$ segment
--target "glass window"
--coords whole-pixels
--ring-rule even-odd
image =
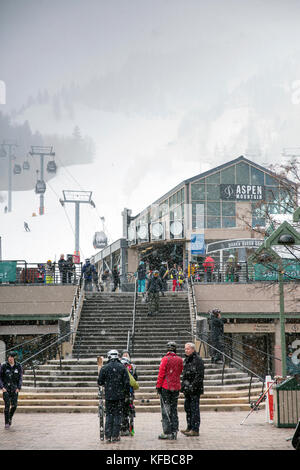
[[[205,198],[205,185],[203,184],[192,184],[191,187],[191,193],[192,201],[195,200],[204,200]]]
[[[212,200],[219,201],[220,199],[220,186],[218,185],[207,185],[206,188],[206,199],[208,200]]]
[[[207,202],[206,208],[207,212],[207,215],[212,216],[220,216],[220,202]]]
[[[203,229],[204,227],[204,217],[200,218],[201,217],[194,217],[193,215],[192,224],[192,228],[195,229]]]
[[[252,217],[252,226],[253,228],[257,226],[263,226],[264,228],[265,224],[265,218],[260,218]]]
[[[236,178],[237,184],[250,184],[250,176],[249,171],[250,169],[248,164],[243,162],[242,162],[236,165]]]
[[[184,202],[185,200],[185,190],[183,187],[181,190],[181,201]]]
[[[271,202],[278,201],[279,191],[279,189],[275,187],[271,187],[266,189],[266,200],[267,202]]]
[[[224,184],[235,184],[235,167],[234,165],[232,166],[227,168],[221,171],[221,183]]]
[[[206,177],[206,183],[209,184],[220,184],[220,172],[219,172],[217,173],[216,173]]]
[[[264,185],[264,173],[261,171],[251,166],[251,184],[254,185]]]
[[[221,224],[221,218],[219,217],[209,217],[208,215],[207,220],[207,228],[220,228]]]
[[[235,210],[235,202],[222,202],[222,215],[225,216],[234,216],[236,215]]]
[[[201,201],[197,202],[193,202],[192,205],[192,215],[194,216],[199,215],[203,215],[204,213],[205,204],[204,201]]]
[[[236,218],[234,217],[222,217],[222,227],[225,228],[235,227],[236,225]]]
[[[279,179],[271,177],[269,174],[265,173],[265,184],[267,185],[278,186],[279,184]]]

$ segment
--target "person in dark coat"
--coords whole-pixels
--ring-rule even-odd
[[[5,429],[9,429],[12,423],[12,419],[17,407],[18,398],[18,394],[21,389],[22,383],[22,378],[23,374],[21,365],[16,361],[15,362],[16,353],[12,352],[8,354],[7,361],[0,366],[0,388],[3,393],[3,397],[5,405],[4,413],[5,421]]]
[[[90,263],[90,259],[86,259],[86,261],[82,268],[82,276],[84,277],[85,285],[85,291],[92,291],[93,287],[92,283],[93,281],[93,273],[95,270],[95,266]]]
[[[162,262],[159,272],[159,275],[162,281],[163,286],[163,290],[165,293],[168,289],[167,281],[168,279],[168,267],[166,262]]]
[[[60,258],[58,262],[58,266],[61,278],[61,282],[62,284],[66,284],[67,280],[67,262],[64,258],[64,254],[61,254]]]
[[[187,428],[181,431],[184,435],[190,437],[195,436],[199,436],[200,422],[200,409],[199,405],[200,395],[203,394],[204,366],[203,361],[197,353],[195,349],[195,345],[192,343],[185,343],[185,358],[183,370],[181,390],[183,393],[185,398],[184,407],[186,414]]]
[[[112,350],[107,353],[108,363],[100,369],[98,380],[98,386],[105,386],[105,405],[106,411],[105,434],[107,442],[115,442],[120,441],[120,434],[123,404],[126,396],[128,396],[130,392],[130,385],[129,376],[127,370],[119,359],[119,354],[117,350]]]
[[[211,349],[211,359],[212,363],[222,362],[223,341],[224,333],[224,321],[221,317],[221,312],[217,307],[210,312],[209,324],[210,328],[210,340],[212,348]]]
[[[148,300],[148,314],[150,317],[154,313],[158,314],[159,312],[159,294],[161,291],[163,296],[164,295],[162,282],[159,276],[159,273],[156,269],[153,273],[153,276],[149,279],[147,288]]]
[[[118,271],[117,266],[114,266],[112,273],[113,283],[113,287],[112,291],[115,292],[118,287],[120,286],[120,277]]]
[[[142,293],[143,298],[144,297],[146,288],[146,275],[147,275],[146,271],[146,267],[144,261],[140,261],[137,271],[138,287],[138,293]]]

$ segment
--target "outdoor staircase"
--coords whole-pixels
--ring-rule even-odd
[[[121,353],[127,344],[127,333],[132,326],[133,294],[118,294],[92,293],[87,295],[84,302],[72,357],[61,360],[51,360],[47,364],[38,366],[36,370],[36,388],[32,370],[26,370],[23,379],[23,386],[19,396],[18,412],[97,412],[97,374],[97,356],[105,356],[110,349],[118,349]],[[161,358],[166,352],[167,341],[175,340],[178,346],[177,353],[184,358],[184,344],[192,339],[190,333],[190,314],[187,293],[168,293],[160,299],[160,313],[151,317],[147,317],[147,306],[139,296],[137,303],[134,349],[132,360],[136,364],[140,388],[135,393],[136,412],[160,412],[160,404],[155,388]],[[212,410],[218,411],[249,410],[249,376],[233,367],[226,368],[222,385],[222,364],[211,364],[210,359],[204,358],[205,367],[204,394],[200,401],[201,411]],[[261,385],[253,380],[251,400],[257,399],[261,391]],[[180,394],[178,409],[183,412],[183,395]]]

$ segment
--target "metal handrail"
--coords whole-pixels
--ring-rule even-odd
[[[132,326],[131,330],[132,331],[128,330],[127,339],[127,350],[131,353],[135,352],[134,351],[134,347],[135,329],[136,309],[137,303],[137,293],[138,295],[137,289],[137,285],[138,283],[136,278],[135,282],[134,299],[133,305],[133,309]]]

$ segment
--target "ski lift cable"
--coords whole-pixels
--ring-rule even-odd
[[[60,164],[60,166],[64,169],[67,174],[68,172],[68,174],[78,186],[83,192],[83,189],[79,182],[77,180],[72,174],[68,168],[67,170],[67,167],[63,165],[63,164],[60,158],[58,157],[56,158],[59,160]]]

